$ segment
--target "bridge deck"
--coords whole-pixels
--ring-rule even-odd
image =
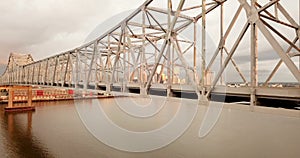
[[[283,100],[287,100],[300,101],[300,92],[299,88],[295,87],[274,88],[266,87],[259,87],[257,88],[256,89],[256,94],[258,98],[276,99]],[[236,87],[216,86],[212,92],[214,94],[219,94],[229,96],[246,97],[250,97],[251,89],[250,87]],[[195,92],[195,88],[191,85],[171,85],[171,90],[175,92]],[[157,84],[155,84],[151,86],[151,90],[152,89],[163,91],[167,91],[167,85]],[[138,89],[140,88],[139,84],[128,84],[127,87],[130,88],[134,89]],[[121,86],[116,84],[112,86]],[[207,90],[209,90],[209,87],[206,87]]]

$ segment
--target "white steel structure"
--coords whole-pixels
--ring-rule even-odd
[[[247,87],[239,88],[229,88],[227,93],[248,95],[251,100],[251,105],[255,105],[257,96],[274,96],[292,98],[296,100],[300,98],[300,91],[299,87],[279,89],[266,87],[280,67],[283,63],[300,85],[300,73],[297,61],[300,55],[300,48],[297,43],[300,37],[300,28],[298,23],[288,12],[289,8],[285,8],[279,0],[204,0],[200,1],[190,0],[165,0],[164,5],[156,6],[158,0],[147,0],[129,16],[98,38],[74,49],[39,61],[34,61],[30,55],[23,55],[11,54],[7,69],[0,79],[1,85],[34,85],[53,86],[88,89],[104,90],[108,92],[115,90],[126,92],[131,89],[137,89],[141,94],[148,95],[151,88],[164,89],[169,96],[176,91],[194,91],[199,99],[218,92],[218,87],[224,83],[223,72],[231,63]],[[258,30],[262,34],[273,50],[278,56],[278,62],[263,85],[258,84],[258,57],[259,51],[258,47],[259,41]],[[247,32],[250,34],[249,51],[248,55],[251,62],[249,69],[251,76],[248,81],[233,57],[237,49]],[[208,52],[206,48],[207,43],[206,36],[209,18],[218,19],[220,25],[217,31],[220,35],[214,52]],[[234,13],[230,21],[226,21],[224,5],[234,1],[237,5],[233,5],[231,9]],[[185,39],[181,36],[188,27],[193,29],[194,39]],[[210,70],[215,63],[219,63],[219,71],[212,77],[208,78]],[[284,28],[295,32],[293,36],[283,34],[279,28]],[[219,17],[210,17],[210,12],[219,11]],[[233,28],[241,28],[238,35]],[[228,40],[228,36],[233,36],[236,40]],[[197,36],[197,32],[201,32],[201,37]],[[201,28],[197,27],[196,23],[201,24]],[[199,47],[197,41],[202,41]],[[207,59],[209,53],[212,57]],[[224,28],[226,23],[228,27]]]

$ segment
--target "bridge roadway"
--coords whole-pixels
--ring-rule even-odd
[[[283,100],[300,101],[300,92],[299,88],[295,87],[274,88],[266,87],[257,87],[256,90],[257,98],[262,98],[279,100]],[[228,96],[237,97],[241,97],[250,98],[251,91],[251,87],[235,87],[221,86],[217,86],[212,90],[212,94],[224,95]],[[171,86],[171,91],[177,93],[195,93],[195,88],[191,85],[182,85],[176,84]],[[156,91],[166,92],[168,88],[167,89],[167,85],[163,84],[153,84],[150,89]],[[126,86],[130,93],[130,90],[134,91],[135,90],[139,91],[141,86],[139,84],[135,83],[131,83]],[[120,84],[113,84],[111,89],[118,91],[118,89],[121,89],[122,85]],[[205,90],[209,91],[212,87],[206,86]],[[99,87],[103,87],[103,88],[107,85],[103,83],[104,84],[99,84]]]
[[[299,88],[295,87],[276,88],[264,87],[258,87],[254,90],[256,90],[256,94],[257,98],[262,98],[280,100],[285,100],[300,101],[300,92]],[[229,96],[238,97],[243,97],[250,98],[251,91],[251,87],[234,87],[220,86],[216,86],[212,92],[212,94],[216,94]],[[182,92],[193,93],[195,92],[195,88],[191,85],[172,85],[170,89],[174,92],[180,93]],[[167,85],[157,84],[153,84],[151,87],[152,90],[167,91]],[[126,86],[130,89],[138,89],[140,88],[139,84],[136,84],[132,83]],[[114,84],[113,87],[121,87],[121,85]],[[208,85],[206,88],[207,92],[211,89]]]

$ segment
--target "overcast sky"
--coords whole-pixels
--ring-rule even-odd
[[[110,17],[121,12],[134,9],[141,5],[145,1],[141,0],[8,0],[0,2],[0,7],[1,12],[0,19],[0,64],[6,64],[10,52],[25,53],[31,53],[36,61],[37,60],[75,48],[82,44],[86,38],[95,28],[98,25]],[[290,12],[295,18],[297,20],[299,16],[299,0],[280,0],[288,7]],[[261,59],[266,59],[264,67],[270,66],[264,69],[272,69],[269,63],[276,64],[274,60],[274,56],[263,54]],[[248,58],[244,54],[236,57],[239,64],[242,65],[247,62]],[[270,51],[270,48],[265,48],[264,52]],[[230,9],[227,8],[226,12],[231,14]],[[236,3],[238,0],[228,0]],[[216,27],[211,23],[211,27]],[[217,20],[214,18],[213,22]],[[213,37],[216,35],[209,35]]]
[[[10,52],[29,53],[33,54],[35,59],[40,59],[50,55],[71,49],[80,45],[84,41],[86,37],[96,26],[109,17],[125,10],[137,8],[143,2],[139,0],[71,0],[10,0],[6,1],[1,1],[0,6],[1,13],[0,18],[0,63],[6,63]]]

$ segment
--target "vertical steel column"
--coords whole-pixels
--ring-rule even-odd
[[[19,66],[17,70],[17,84],[21,83],[20,82],[20,73],[21,69],[20,71],[21,67]]]
[[[120,51],[117,56],[118,56],[117,59],[118,57],[117,61],[115,57],[115,59],[116,63],[113,69],[113,74],[115,75],[112,75],[117,77],[115,77],[115,81],[113,82],[119,83],[120,82],[119,77],[119,70],[117,69],[119,69],[121,65],[120,64],[121,50]],[[121,38],[120,42],[120,44],[122,40]]]
[[[12,84],[14,79],[13,72],[14,66],[13,62],[11,67],[10,74],[10,84]]]
[[[14,82],[14,66],[11,70],[11,84],[15,83]]]
[[[222,3],[220,7],[220,41],[222,41],[222,46],[219,46],[223,48],[220,48],[220,68],[221,70],[224,60],[224,43],[225,45],[224,41],[225,43],[224,36],[224,4]],[[223,73],[220,78],[220,84],[223,85],[224,85],[224,73]]]
[[[98,88],[99,80],[98,70],[99,72],[99,67],[98,60],[99,62],[100,51],[97,51],[95,55],[95,70],[94,74],[95,76],[94,82],[95,90],[99,89]],[[98,48],[98,45],[97,46]]]
[[[124,27],[124,32],[123,45],[123,49],[122,47],[123,51],[123,69],[122,67],[123,74],[122,79],[123,77],[122,82],[122,83],[121,87],[122,85],[121,91],[124,93],[126,90],[126,81],[127,83],[126,75],[126,71],[127,73],[126,68],[126,50],[125,52],[126,47],[125,49],[126,45],[125,47],[126,39],[128,39],[129,38],[128,33],[127,27]],[[128,51],[127,53],[129,54]],[[128,59],[129,61],[129,58]]]
[[[79,85],[80,75],[79,77],[80,73],[80,53],[77,49],[75,50],[76,58],[75,73],[75,84],[74,82],[75,86],[75,89],[80,88],[78,87]]]
[[[85,55],[84,64],[84,73],[83,71],[84,75],[84,79],[83,84],[84,91],[88,90],[87,89],[87,83],[86,85],[88,78],[88,64],[87,66],[88,62],[87,59],[88,61],[88,54],[87,47],[89,46],[85,47],[85,52],[84,50]]]
[[[90,81],[93,68],[94,65],[96,65],[94,61],[96,53],[98,52],[98,41],[95,41],[94,44],[94,48],[90,63],[89,68],[87,79],[85,85],[85,87],[88,87]]]
[[[69,53],[67,54],[68,58],[67,56],[67,61],[65,69],[65,72],[62,73],[64,74],[62,80],[61,87],[64,87],[64,83],[65,84],[67,80],[67,76],[69,72],[70,73],[68,70],[69,65],[71,65],[70,61],[71,63],[71,54]],[[71,82],[69,78],[69,84],[70,86],[70,82]]]
[[[104,74],[104,70],[105,66],[102,58],[102,55],[101,51],[99,55],[100,61],[100,71],[101,69],[100,76],[100,83],[103,82],[105,82]]]
[[[146,19],[145,15],[146,13],[145,8],[143,8],[142,17],[142,31],[143,37],[141,52],[141,67],[140,71],[141,70],[140,74],[141,80],[141,86],[142,88],[147,79],[143,78],[146,76],[144,76],[145,72],[145,46],[146,40],[145,35],[146,37],[146,31],[145,26],[146,28],[145,24],[146,26],[145,21],[146,23],[145,17]]]
[[[40,77],[41,73],[40,75],[41,70],[41,66],[42,62],[39,62],[38,73],[37,84],[41,83],[40,82]]]
[[[51,85],[53,86],[55,82],[56,75],[57,67],[59,60],[59,56],[58,56],[54,58],[55,60],[54,71],[53,72],[52,81]]]
[[[257,37],[258,33],[258,29],[256,25],[256,19],[253,19],[249,22],[251,22],[251,84],[250,101],[250,105],[252,109],[256,104],[257,100],[256,95],[256,89],[258,85],[258,73],[257,75],[258,69],[257,65],[258,59],[258,43]],[[255,4],[257,0],[252,0],[251,2],[251,6],[252,10],[256,10]],[[253,12],[252,14],[258,14],[257,12]],[[259,16],[257,15],[250,15],[253,16]]]
[[[105,66],[107,70],[106,71],[106,93],[109,95],[111,93],[112,77],[110,76],[112,76],[111,72],[112,74],[111,63],[111,56],[112,52],[111,47],[111,41],[110,36],[112,35],[108,34],[107,36],[108,46],[108,55],[105,57],[107,58],[106,61]]]
[[[18,79],[18,83],[21,84],[22,80],[21,82],[22,76],[21,78],[22,74],[22,71],[23,67],[21,66],[19,66]]]
[[[27,82],[25,83],[29,84],[30,82],[29,83],[30,79],[30,74],[31,74],[30,70],[30,66],[27,66]]]
[[[31,76],[32,76],[31,80],[31,84],[34,84],[35,72],[35,65],[31,65],[32,67],[32,71]]]
[[[176,75],[174,71],[175,67],[174,61],[175,49],[173,45],[172,50],[172,54],[171,58],[172,64],[171,62],[172,69],[171,67],[172,77],[171,81],[173,81],[170,83],[174,84],[174,80],[175,76]],[[177,81],[179,80],[176,80],[176,84],[178,84]],[[175,78],[179,79],[178,78],[179,76]]]
[[[28,83],[33,84],[34,80],[34,78],[35,72],[34,74],[35,66],[34,65],[30,65],[30,82]]]
[[[62,84],[64,76],[64,68],[66,67],[65,62],[66,55],[64,54],[62,55],[60,56],[62,56],[62,60],[60,64],[59,63],[60,66],[60,70],[59,72],[60,76],[59,74],[58,84]]]
[[[75,62],[74,58],[75,58],[73,53],[75,52],[70,52],[70,59],[69,68],[68,77],[69,85],[68,83],[69,87],[73,87],[74,79],[74,74],[75,76],[74,72]]]
[[[205,76],[206,64],[206,0],[202,0],[202,65],[201,70],[202,68],[201,73],[202,73],[201,80],[202,91],[201,94],[203,95],[205,94],[206,74]]]
[[[119,82],[119,71],[118,69],[120,65],[120,57],[122,52],[123,54],[124,48],[125,43],[123,43],[125,37],[125,33],[126,23],[123,22],[121,26],[120,25],[121,33],[121,34],[118,41],[118,47],[117,51],[115,55],[115,59],[112,67],[112,72],[111,70],[112,74],[110,79],[111,81],[111,82],[109,86],[109,89],[111,89],[111,88],[113,84],[113,83],[118,82]],[[116,78],[116,80],[113,79]]]
[[[18,65],[17,69],[14,70],[15,76],[15,81],[14,81],[17,85],[18,81],[18,77],[19,67]]]
[[[127,69],[127,73],[128,73],[126,77],[127,81],[127,85],[130,81],[130,74],[131,76],[130,69],[130,63],[129,65],[130,62],[132,50],[131,45],[129,49],[128,48],[127,57],[128,62]],[[135,62],[135,59],[133,59],[133,62]],[[135,65],[134,66],[135,68]],[[134,74],[134,71],[133,72]]]
[[[44,73],[45,71],[44,78],[43,85],[46,85],[48,81],[47,79],[48,75],[49,61],[49,59],[47,59],[46,63],[46,67]]]
[[[171,67],[171,42],[168,42],[167,49],[167,53],[166,51],[167,55],[166,54],[167,58],[167,96],[170,97],[173,95],[171,91],[171,71],[170,73]],[[172,0],[168,0],[168,31],[172,32],[171,27],[171,20],[172,4]]]
[[[193,49],[194,53],[193,51],[194,54],[193,62],[194,74],[194,80],[197,80],[197,21],[194,21],[194,48],[193,46],[194,50]]]
[[[21,79],[20,80],[22,84],[25,82],[25,70],[24,66],[21,66],[22,69],[21,74]]]

